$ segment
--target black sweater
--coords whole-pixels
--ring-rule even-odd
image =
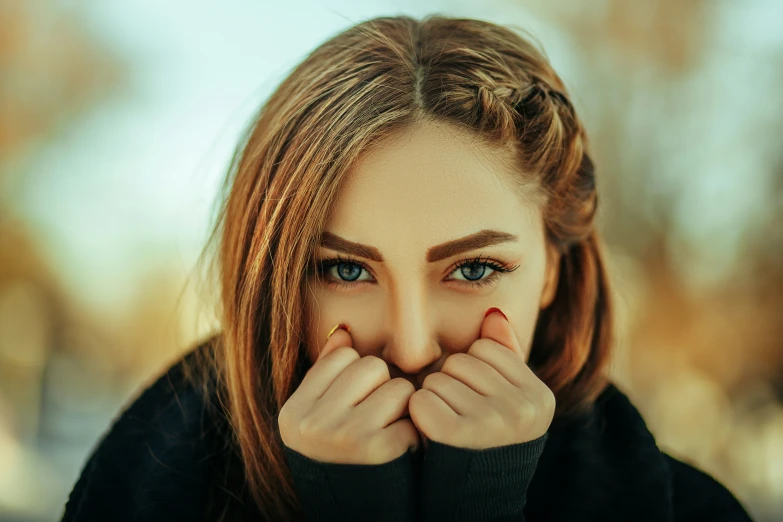
[[[590,414],[564,421],[556,419],[545,436],[531,442],[481,450],[469,450],[429,441],[429,447],[380,465],[352,465],[317,462],[288,448],[283,448],[307,521],[371,520],[376,521],[618,521],[653,522],[707,520],[714,522],[738,522],[751,520],[741,505],[728,490],[704,472],[660,451],[635,406],[612,384],[600,396]],[[215,428],[221,424],[209,415],[202,395],[183,378],[181,360],[148,388],[123,411],[89,457],[65,507],[63,521],[174,521],[215,520],[215,513],[232,508],[259,520],[269,520],[254,510],[238,466],[236,452],[228,448],[226,431]],[[229,487],[232,468],[235,488]]]

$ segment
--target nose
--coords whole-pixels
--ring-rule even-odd
[[[442,353],[438,340],[434,314],[428,312],[429,307],[424,305],[424,300],[417,296],[402,300],[394,306],[389,323],[390,328],[383,352],[381,357],[388,363],[391,378],[402,377],[410,381],[419,390],[423,380],[440,358]]]

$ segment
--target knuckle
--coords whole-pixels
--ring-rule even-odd
[[[527,420],[531,419],[535,417],[537,412],[537,409],[534,403],[528,400],[524,400],[519,403],[518,412],[522,419]]]
[[[277,419],[279,431],[281,435],[284,439],[288,439],[287,435],[292,432],[291,428],[292,424],[288,416],[283,414],[283,410],[278,414],[278,419]]]
[[[349,346],[341,346],[335,349],[334,349],[332,353],[337,353],[341,354],[340,357],[344,357],[348,359],[352,359],[357,360],[361,358],[357,351],[353,348]]]
[[[302,440],[306,440],[316,438],[320,430],[318,423],[312,418],[312,417],[308,416],[300,420],[298,427],[299,435]]]
[[[486,408],[480,413],[482,420],[482,424],[490,428],[501,427],[505,425],[507,421],[501,410],[497,407],[489,407],[491,408]]]
[[[444,373],[440,372],[433,372],[425,377],[425,378],[422,382],[422,388],[426,388],[430,389],[434,386],[437,385],[438,381],[446,377]]]
[[[367,365],[369,370],[380,372],[384,373],[390,378],[388,367],[385,361],[376,356],[369,355],[362,358],[365,365]]]
[[[333,444],[342,449],[346,449],[354,447],[356,443],[355,436],[356,431],[351,426],[349,423],[344,423],[335,429],[331,435],[330,439]]]
[[[415,392],[415,386],[410,381],[402,377],[398,377],[391,380],[390,382],[394,382],[393,386],[399,388],[400,393],[404,393],[409,395]]]
[[[289,411],[291,407],[287,407],[289,403],[286,403],[281,409],[278,414],[278,424],[281,429],[287,429],[291,424],[292,418],[291,420],[291,415]]]
[[[421,400],[421,394],[422,396],[421,390],[414,390],[409,397],[409,402],[408,404],[410,412],[417,411],[419,407],[419,403]]]
[[[554,394],[549,387],[545,387],[541,395],[541,402],[544,410],[551,413],[555,411],[557,403],[556,398]]]
[[[530,426],[536,422],[537,414],[537,410],[534,404],[526,400],[521,401],[516,410],[516,414],[513,416],[514,420],[513,424],[516,429],[525,430]]]
[[[481,339],[480,339],[472,343],[470,347],[466,353],[472,355],[476,353],[480,353],[485,349],[486,345],[483,341],[485,340]]]
[[[460,365],[468,355],[463,353],[452,354],[447,357],[442,366],[441,371],[446,370],[450,370],[456,365]]]
[[[482,338],[473,342],[467,353],[476,352],[480,353],[486,351],[488,347],[492,344],[496,342],[490,339]]]
[[[333,439],[333,435],[335,431],[333,422],[329,421],[321,415],[308,415],[298,423],[300,440],[310,442],[320,442]]]

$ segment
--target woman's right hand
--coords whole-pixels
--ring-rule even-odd
[[[391,379],[387,364],[382,359],[371,355],[362,357],[353,349],[351,334],[341,328],[333,333],[326,342],[317,360],[306,374],[301,384],[282,407],[278,417],[279,429],[283,443],[288,447],[312,459],[323,462],[353,464],[379,464],[388,462],[419,446],[420,440],[418,431],[409,417],[408,402],[416,387],[404,378]]]

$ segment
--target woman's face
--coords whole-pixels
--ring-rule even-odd
[[[512,174],[496,152],[486,148],[455,126],[429,121],[396,136],[364,155],[346,180],[326,224],[326,233],[315,257],[319,262],[340,256],[343,261],[309,278],[306,309],[308,357],[314,363],[330,329],[340,321],[350,327],[354,348],[361,356],[374,355],[386,361],[392,378],[407,377],[418,390],[427,374],[438,371],[451,353],[466,352],[478,338],[486,309],[497,306],[506,314],[527,358],[539,311],[551,303],[556,289],[558,264],[551,249],[546,246],[541,211],[535,203],[519,195],[508,182]],[[483,231],[493,231],[494,245],[477,238],[463,251],[459,241]],[[488,262],[513,271],[505,273],[484,264]]]

